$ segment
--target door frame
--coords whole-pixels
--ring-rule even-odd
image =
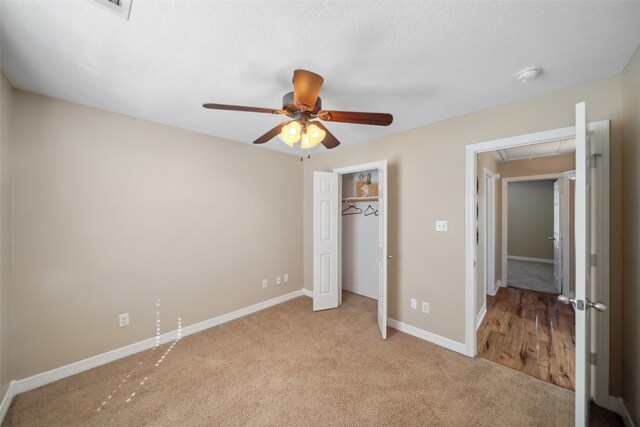
[[[477,283],[475,250],[476,226],[475,220],[476,198],[477,154],[505,148],[576,138],[575,126],[568,127],[466,145],[465,150],[465,301],[465,354],[470,357],[475,357],[477,353],[475,318]],[[608,304],[610,300],[609,249],[610,222],[609,218],[610,182],[609,170],[610,152],[610,121],[588,123],[589,132],[598,131],[606,132],[609,137],[604,140],[604,147],[597,147],[603,156],[597,160],[602,166],[600,173],[596,174],[600,198],[595,207],[597,218],[597,234],[596,253],[605,255],[599,257],[596,272],[598,286],[593,297]],[[598,405],[614,411],[618,409],[614,398],[609,395],[609,310],[601,314],[601,319],[591,330],[596,338],[598,359],[598,369],[592,377],[592,395]]]
[[[383,186],[384,198],[380,200],[381,206],[379,206],[383,216],[380,220],[382,223],[382,232],[385,237],[382,242],[382,269],[381,274],[387,278],[386,294],[383,300],[383,318],[386,318],[386,328],[388,328],[388,262],[385,254],[388,254],[388,199],[389,195],[388,188],[388,176],[379,176],[379,185]],[[348,166],[333,169],[332,172],[338,174],[338,185],[341,193],[342,187],[342,175],[366,171],[375,169],[380,171],[384,169],[388,175],[387,159],[382,160],[361,164]],[[342,303],[342,221],[338,221],[338,278],[340,293],[339,305]],[[381,295],[378,295],[378,303],[380,303]],[[383,335],[383,339],[387,339],[386,332]],[[378,308],[376,308],[376,314],[378,314]]]
[[[486,308],[486,296],[488,292],[494,296],[498,289],[496,277],[496,217],[497,185],[496,174],[486,167],[484,167],[483,175],[484,179],[484,254],[485,261],[484,276],[484,299]],[[489,180],[491,184],[490,188],[487,184]]]
[[[514,182],[522,182],[548,180],[556,180],[561,179],[563,195],[560,200],[562,213],[561,224],[563,236],[569,235],[569,215],[568,206],[563,206],[568,200],[564,200],[564,194],[569,191],[568,184],[568,179],[564,173],[555,173],[553,174],[533,175],[529,176],[509,177],[502,179],[502,194],[501,207],[502,223],[501,230],[502,234],[501,269],[501,286],[506,287],[508,282],[508,271],[507,267],[508,257],[508,184]],[[564,286],[564,280],[565,270],[571,267],[568,263],[569,259],[564,257],[564,250],[567,245],[563,242],[561,247],[562,259],[562,280]]]

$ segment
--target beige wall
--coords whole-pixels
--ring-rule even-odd
[[[620,150],[621,124],[620,78],[617,77],[488,110],[403,132],[363,144],[343,147],[314,156],[304,162],[304,287],[312,289],[312,183],[314,170],[330,170],[337,167],[359,164],[386,158],[389,162],[389,250],[394,256],[389,265],[389,317],[459,342],[464,342],[465,271],[465,145],[474,143],[570,126],[574,124],[576,102],[587,101],[590,121],[612,119],[611,148],[614,153]],[[430,302],[430,315],[410,309],[409,302],[411,297]],[[449,231],[441,234],[435,231],[435,219],[449,220]],[[616,275],[613,262],[611,284],[613,293],[619,292],[619,281]],[[619,256],[618,241],[612,240],[612,259]],[[614,214],[619,208],[619,199],[613,194],[612,207]],[[620,300],[612,298],[612,310],[620,310]],[[618,377],[612,381],[612,390],[615,395],[619,382]],[[620,325],[612,323],[612,331],[618,333]],[[335,124],[336,134],[341,125]],[[611,170],[620,169],[615,163]],[[611,157],[619,160],[619,153]]]
[[[624,115],[624,127],[622,164],[623,182],[623,206],[622,219],[624,232],[623,241],[623,287],[622,291],[623,301],[622,313],[623,323],[622,368],[623,375],[622,396],[635,425],[640,425],[640,317],[637,313],[640,309],[640,265],[638,258],[640,251],[640,105],[640,48],[628,64],[622,77],[622,99]]]
[[[301,231],[302,225],[302,165],[298,157],[157,124],[15,90],[15,141],[12,147],[13,177],[13,346],[13,378],[21,378],[155,336],[156,298],[160,298],[162,332],[176,329],[178,316],[186,326],[299,289],[302,283]],[[129,312],[131,325],[119,329],[117,314]],[[276,287],[275,276],[288,273],[291,281]],[[262,290],[261,279],[269,278],[269,287]]]
[[[11,301],[10,238],[10,194],[10,174],[9,149],[11,136],[13,104],[13,90],[4,74],[0,72],[0,401],[9,387],[11,379],[11,346],[10,341],[11,331],[10,327],[11,323]]]
[[[514,182],[508,183],[508,256],[514,256],[553,260],[554,254],[553,242],[547,239],[554,234],[554,180],[538,180],[534,181]]]

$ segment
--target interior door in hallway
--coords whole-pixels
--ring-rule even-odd
[[[554,279],[554,284],[558,293],[561,293],[562,279],[563,276],[562,271],[562,252],[561,245],[563,241],[561,219],[561,183],[559,179],[554,182],[553,193],[553,232],[552,241],[553,245]]]

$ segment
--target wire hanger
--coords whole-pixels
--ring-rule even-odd
[[[342,210],[342,214],[343,216],[354,215],[359,214],[363,212],[362,209],[359,208],[352,204],[350,204],[346,209]],[[350,209],[354,209],[354,211],[350,211]]]
[[[371,205],[370,203],[369,205],[365,211],[364,212],[364,216],[369,216],[376,213],[374,212],[376,212]]]

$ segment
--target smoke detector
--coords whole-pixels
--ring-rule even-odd
[[[531,66],[533,67],[528,67],[518,72],[515,76],[516,79],[523,84],[537,77],[542,71],[542,67],[538,66]]]

